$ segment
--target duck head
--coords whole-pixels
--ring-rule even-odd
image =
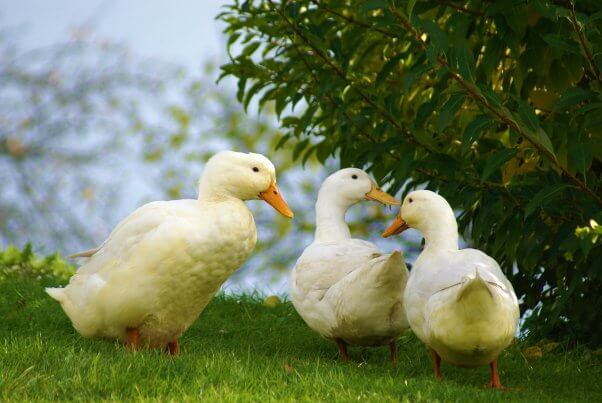
[[[431,236],[440,233],[450,233],[457,234],[457,225],[453,210],[447,201],[441,196],[434,192],[427,190],[418,190],[410,193],[406,196],[397,215],[392,223],[382,234],[383,237],[399,234],[409,228],[415,228],[425,235],[427,239]]]
[[[358,202],[365,200],[373,200],[388,205],[400,205],[399,201],[389,194],[381,190],[365,171],[355,168],[345,168],[330,175],[323,183],[320,189],[318,199],[327,199],[332,203],[336,203],[343,207],[347,208]]]
[[[284,216],[292,218],[293,214],[281,194],[276,182],[276,175],[275,168],[271,161],[263,155],[254,153],[245,153],[230,151],[222,151],[210,158],[201,177],[199,184],[199,198],[209,195],[225,195],[237,198],[241,200],[255,200],[260,199],[264,200]]]

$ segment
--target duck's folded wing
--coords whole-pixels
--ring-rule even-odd
[[[164,216],[163,212],[168,202],[152,202],[140,207],[125,218],[120,222],[116,226],[104,242],[100,245],[94,248],[72,254],[67,257],[72,258],[90,258],[105,248],[109,242],[113,239],[130,235],[134,232],[142,232],[157,226]]]
[[[131,265],[132,256],[149,260],[161,253],[166,252],[166,247],[171,247],[182,242],[181,238],[186,232],[186,209],[176,215],[171,212],[167,202],[153,202],[141,207],[124,219],[111,233],[108,238],[104,241],[78,270],[78,274],[95,273],[119,266],[123,266],[126,262]]]
[[[322,294],[339,281],[371,260],[381,255],[376,246],[368,242],[356,240],[350,240],[345,242],[314,244],[307,248],[297,262],[295,267],[296,273],[295,279],[297,288],[305,294],[314,291]]]
[[[366,263],[336,284],[327,292],[324,298],[333,308],[340,326],[346,323],[352,324],[360,322],[383,328],[373,330],[382,330],[390,325],[389,321],[384,321],[383,318],[394,318],[405,327],[405,317],[402,306],[403,296],[409,274],[401,252],[396,251],[392,254],[379,256]]]

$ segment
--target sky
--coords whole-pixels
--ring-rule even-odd
[[[86,23],[92,23],[98,33],[127,44],[139,55],[157,58],[184,66],[193,73],[199,70],[203,62],[221,58],[224,53],[224,40],[221,32],[222,26],[213,18],[219,13],[224,0],[172,0],[168,1],[146,0],[0,0],[0,19],[12,26],[19,26],[23,31],[22,43],[26,46],[37,47],[51,44],[66,38],[69,34],[72,27]]]

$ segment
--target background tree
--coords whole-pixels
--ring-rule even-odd
[[[599,1],[491,0],[482,1],[304,0],[294,1],[236,0],[219,16],[226,23],[232,60],[222,67],[223,74],[238,77],[238,99],[246,106],[256,97],[259,107],[273,103],[286,131],[281,142],[293,141],[294,155],[304,160],[314,154],[321,162],[336,154],[342,166],[365,166],[394,191],[425,187],[438,191],[460,210],[459,224],[467,239],[496,258],[514,285],[524,310],[531,313],[525,325],[533,335],[568,339],[599,345],[602,341],[602,282],[600,229],[602,200],[600,184],[602,169],[602,75],[602,5]]]

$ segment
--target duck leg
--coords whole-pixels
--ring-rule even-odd
[[[393,364],[397,364],[397,351],[398,353],[397,347],[396,340],[392,340],[389,345],[390,349],[390,357],[391,361]]]
[[[501,389],[502,387],[501,381],[498,373],[497,364],[497,360],[493,360],[490,364],[490,366],[491,378],[488,386],[492,387],[493,388]]]
[[[179,355],[180,351],[179,341],[180,340],[176,339],[172,341],[168,343],[167,343],[164,350],[168,355],[175,356]]]
[[[350,360],[347,352],[346,343],[341,339],[339,338],[335,339],[335,340],[339,349],[339,355],[341,360],[345,362]]]
[[[441,359],[440,357],[434,349],[431,349],[432,356],[434,364],[435,373],[435,377],[438,379],[442,379],[443,378],[441,373],[440,366]]]
[[[139,348],[140,344],[140,333],[139,328],[126,328],[126,332],[125,343],[126,348],[130,350],[136,350]]]

